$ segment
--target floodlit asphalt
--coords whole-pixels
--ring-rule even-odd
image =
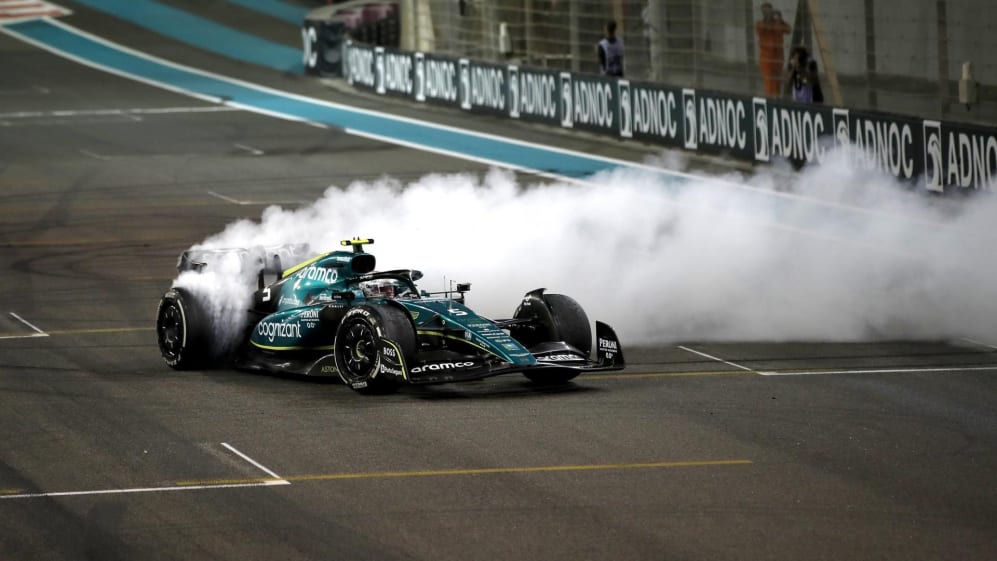
[[[0,559],[411,559],[444,560],[991,559],[997,556],[997,483],[997,349],[971,341],[846,344],[700,344],[631,349],[629,369],[621,373],[584,377],[561,389],[540,389],[514,375],[466,385],[407,388],[393,396],[363,397],[339,384],[217,370],[183,373],[171,371],[160,361],[152,328],[156,302],[173,277],[177,253],[238,218],[258,216],[263,204],[314,200],[330,185],[386,175],[407,179],[442,171],[484,171],[476,164],[205,103],[88,69],[0,35],[0,346]],[[74,24],[174,60],[309,95],[411,114],[409,106],[342,94],[312,80],[229,62],[75,6]],[[444,114],[455,123],[617,157],[624,151],[618,144]],[[271,25],[255,13],[235,12],[244,30]]]

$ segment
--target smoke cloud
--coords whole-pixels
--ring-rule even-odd
[[[581,183],[519,184],[514,174],[496,169],[485,174],[429,175],[407,185],[391,178],[328,188],[320,199],[302,208],[267,207],[259,220],[240,220],[198,246],[216,248],[308,242],[316,252],[339,248],[339,240],[355,236],[374,237],[378,269],[415,268],[425,272],[420,288],[441,291],[449,280],[474,282],[467,304],[488,317],[510,317],[524,292],[539,287],[576,297],[591,317],[614,325],[624,343],[658,343],[684,341],[853,341],[887,339],[970,338],[997,343],[997,265],[993,221],[997,206],[989,196],[956,201],[911,193],[891,179],[853,164],[852,154],[837,151],[824,164],[793,175],[768,168],[750,176],[733,175],[678,181],[651,168],[613,171]],[[249,299],[218,280],[200,281],[199,292],[210,294],[219,315],[246,308]],[[186,275],[176,281],[179,286],[193,282]]]
[[[221,258],[211,269],[199,272],[193,270],[182,272],[174,282],[173,286],[185,288],[194,298],[201,309],[210,319],[213,344],[210,351],[217,357],[224,356],[234,350],[248,321],[247,311],[252,303],[252,295],[255,288],[255,272],[248,269],[244,263],[233,254]]]

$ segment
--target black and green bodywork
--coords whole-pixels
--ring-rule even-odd
[[[416,270],[375,271],[376,258],[363,248],[374,240],[345,240],[344,250],[327,252],[280,270],[281,252],[257,252],[252,256],[261,264],[246,334],[233,359],[236,368],[319,376],[337,375],[357,390],[378,379],[400,383],[439,383],[469,380],[518,371],[537,381],[574,378],[580,372],[622,369],[624,365],[622,349],[611,327],[596,321],[596,358],[592,360],[592,334],[586,317],[574,301],[559,295],[545,295],[543,288],[526,294],[512,319],[492,320],[476,313],[463,303],[470,284],[458,284],[454,290],[437,293],[422,292],[415,283],[423,276]],[[205,252],[186,252],[180,259],[180,270],[197,269],[209,261]],[[391,294],[372,294],[364,287],[381,282],[393,289]],[[301,246],[282,246],[283,258],[296,257],[305,251]],[[570,309],[558,315],[552,304]],[[362,363],[365,376],[354,375]],[[274,280],[265,282],[268,272]]]

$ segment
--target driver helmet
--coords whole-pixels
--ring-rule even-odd
[[[377,279],[379,280],[368,281],[362,284],[362,288],[366,297],[371,298],[394,298],[396,292],[394,283],[388,279]]]

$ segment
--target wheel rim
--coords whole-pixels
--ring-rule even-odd
[[[184,324],[182,314],[177,304],[172,302],[163,308],[157,322],[157,332],[159,345],[162,355],[169,360],[175,360],[180,354],[183,348],[184,332]]]
[[[370,325],[363,321],[356,321],[346,326],[340,336],[342,340],[336,345],[341,365],[341,370],[346,377],[353,381],[369,379],[376,365],[377,356],[376,337]]]

